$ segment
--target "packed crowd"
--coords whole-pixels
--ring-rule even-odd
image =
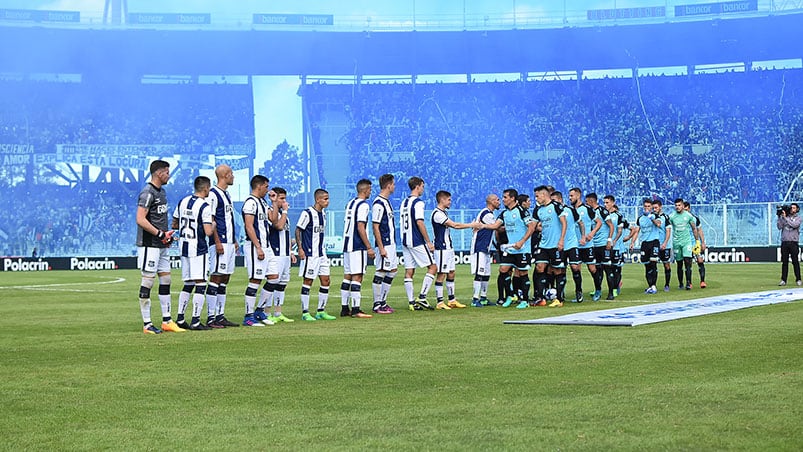
[[[177,145],[185,155],[200,149],[230,145],[254,145],[254,132],[252,92],[250,85],[142,84],[99,86],[89,83],[18,81],[2,81],[0,85],[0,145],[32,145],[35,153],[54,154],[58,144],[120,144]],[[77,255],[129,255],[133,252],[134,216],[137,195],[141,189],[140,181],[94,181],[95,172],[86,175],[75,173],[64,164],[38,165],[21,165],[0,167],[0,188],[7,194],[13,213],[0,228],[0,256],[31,256],[35,248],[38,256]],[[195,174],[192,168],[175,173],[175,182],[189,186]],[[171,193],[171,202],[177,202],[182,193]]]
[[[454,193],[453,208],[472,207],[488,190],[499,192],[507,186],[529,187],[535,181],[549,183],[562,190],[578,185],[601,193],[614,193],[626,202],[635,204],[648,193],[668,199],[680,195],[694,203],[778,201],[803,165],[799,158],[803,121],[803,70],[785,70],[681,76],[668,76],[574,81],[412,85],[398,84],[363,85],[358,91],[345,86],[319,85],[305,91],[309,108],[340,101],[352,121],[346,135],[353,178],[373,177],[389,171],[402,176],[419,175]]]

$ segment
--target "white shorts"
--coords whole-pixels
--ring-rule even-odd
[[[361,251],[343,252],[343,260],[344,274],[353,275],[359,274],[361,275],[365,274],[367,263],[367,251],[363,250]]]
[[[319,257],[308,257],[300,263],[299,276],[300,276],[306,279],[313,279],[318,276],[330,276],[330,264],[328,256],[321,256]]]
[[[171,270],[168,248],[144,247],[137,247],[137,264],[140,271],[144,274],[169,273]]]
[[[250,241],[246,241],[243,247],[247,272],[249,280],[263,280],[267,275],[267,270],[269,258],[271,257],[272,253],[269,247],[263,247],[264,258],[260,260],[257,256],[257,250]]]
[[[384,246],[387,253],[387,257],[383,258],[380,254],[378,246],[375,250],[376,254],[375,263],[376,270],[381,271],[389,272],[396,271],[398,267],[399,263],[396,247],[397,246],[393,245],[389,246]]]
[[[490,253],[478,252],[470,255],[471,274],[477,276],[491,276],[491,267],[492,259]]]
[[[437,268],[438,273],[448,273],[455,270],[455,257],[453,249],[447,249],[445,250],[435,250],[434,255]]]
[[[268,276],[273,275],[278,275],[280,283],[286,283],[290,281],[290,276],[291,260],[290,256],[273,256],[268,259],[267,274]]]
[[[425,245],[419,245],[411,248],[404,246],[403,251],[404,265],[406,269],[421,267],[427,267],[434,264],[434,258]]]
[[[215,245],[211,245],[209,248],[209,274],[226,275],[230,275],[234,273],[235,267],[235,255],[236,253],[234,244],[223,244],[223,254],[217,254]]]
[[[206,273],[208,266],[208,254],[204,254],[204,255],[192,257],[186,257],[182,256],[180,257],[182,277],[182,281],[195,281],[206,280]]]

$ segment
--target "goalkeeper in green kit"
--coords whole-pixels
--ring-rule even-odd
[[[684,200],[679,198],[674,201],[675,212],[670,214],[669,219],[672,229],[673,248],[675,259],[677,263],[677,272],[680,289],[691,290],[692,266],[692,251],[695,244],[691,241],[693,236],[695,242],[699,241],[699,235],[696,225],[696,221],[693,215],[684,209]],[[686,285],[684,287],[684,273],[682,270],[685,265]]]

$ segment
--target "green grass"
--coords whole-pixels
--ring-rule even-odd
[[[573,450],[800,450],[803,443],[803,303],[794,302],[636,327],[602,327],[503,325],[502,320],[535,318],[626,305],[777,288],[778,265],[757,264],[708,265],[709,289],[663,292],[649,298],[643,295],[642,267],[626,266],[623,293],[616,302],[569,304],[560,309],[539,308],[523,310],[490,308],[413,313],[405,310],[368,320],[350,319],[310,323],[299,322],[298,279],[290,285],[285,312],[297,322],[258,329],[245,328],[143,336],[136,295],[140,277],[136,271],[0,273],[0,305],[3,315],[0,330],[0,450],[176,449],[287,450],[313,449]],[[245,282],[241,268],[230,285],[227,313],[231,319],[241,319]],[[469,302],[471,285],[467,267],[458,267],[457,298]],[[391,305],[401,309],[406,304],[400,274],[391,293]],[[333,276],[329,312],[338,313],[340,274]],[[363,289],[364,304],[370,307],[370,284]],[[76,284],[48,287],[14,288],[21,285]],[[174,271],[174,301],[181,286]],[[95,284],[118,277],[126,280],[115,284]]]

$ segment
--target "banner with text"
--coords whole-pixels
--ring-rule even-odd
[[[666,17],[666,10],[665,6],[654,6],[652,7],[642,7],[624,8],[587,10],[587,20],[605,20],[628,19],[664,17]]]
[[[675,16],[689,16],[696,15],[719,14],[734,13],[750,11],[757,11],[758,7],[757,0],[744,0],[738,1],[686,5],[675,5]]]
[[[211,14],[207,13],[129,13],[127,17],[127,23],[132,24],[149,25],[192,25],[211,24]]]
[[[274,25],[322,25],[329,26],[333,25],[333,15],[307,14],[253,14],[253,24]]]
[[[80,12],[76,11],[56,11],[36,10],[14,9],[0,9],[0,20],[11,21],[53,22],[64,23],[80,23]]]

